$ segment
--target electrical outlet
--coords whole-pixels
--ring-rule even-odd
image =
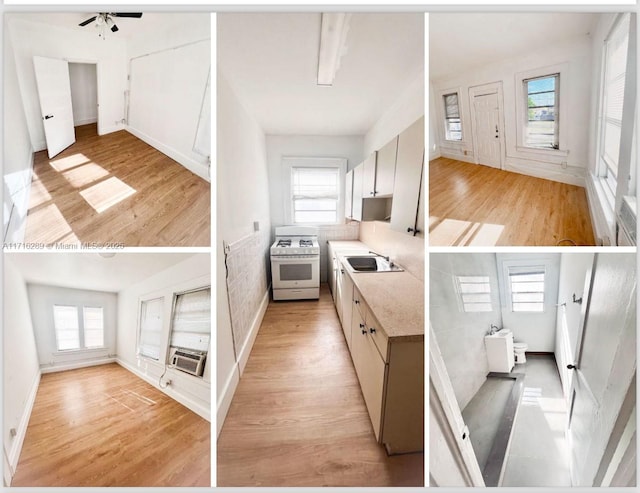
[[[17,430],[15,428],[11,428],[10,431],[10,435],[11,437],[15,437],[17,434]]]
[[[259,221],[254,221],[253,226],[254,228],[254,232],[258,232],[260,229],[260,225]]]
[[[166,386],[170,386],[172,384],[172,380],[168,380],[166,383]]]
[[[223,250],[225,254],[231,253],[230,252],[230,246],[224,239],[223,242]]]

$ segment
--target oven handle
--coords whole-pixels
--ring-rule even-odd
[[[302,263],[300,262],[307,263],[315,259],[319,260],[319,256],[313,255],[306,255],[304,256],[271,256],[271,260],[277,263]]]

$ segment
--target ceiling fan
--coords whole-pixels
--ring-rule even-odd
[[[101,37],[103,34],[107,27],[114,33],[119,30],[113,19],[114,17],[131,18],[141,18],[143,14],[142,13],[126,12],[122,12],[118,13],[100,13],[80,23],[79,26],[83,27],[95,21],[96,23],[96,27],[101,29]]]

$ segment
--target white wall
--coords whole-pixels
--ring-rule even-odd
[[[555,352],[555,333],[556,323],[560,258],[558,254],[530,254],[524,255],[517,253],[496,253],[496,262],[501,292],[502,326],[512,330],[515,342],[524,342],[528,344],[528,351],[535,352]],[[539,313],[525,312],[512,312],[508,298],[508,275],[504,267],[510,265],[535,266],[544,266],[545,273],[544,311]]]
[[[204,156],[193,150],[209,75],[211,59],[210,15],[204,13],[190,16],[179,16],[174,24],[133,38],[128,44],[128,68],[131,79],[127,130],[175,160],[200,177],[210,181],[208,156]]]
[[[223,243],[232,244],[256,234],[263,236],[262,244],[264,249],[262,256],[264,262],[268,262],[268,250],[271,227],[269,193],[269,185],[265,135],[256,120],[245,108],[231,88],[222,73],[218,72],[217,85],[217,211],[217,307],[217,389],[218,431],[220,430],[241,373],[238,359],[233,346],[233,336],[226,281]],[[253,322],[244,353],[248,354],[256,331],[261,319],[254,314],[246,314]],[[254,221],[259,223],[259,233],[254,232]],[[237,268],[246,268],[247,263],[240,263]],[[237,347],[238,355],[242,348]],[[249,279],[251,273],[245,272]],[[242,272],[235,272],[240,277]]]
[[[100,105],[98,127],[101,135],[124,128],[121,122],[125,115],[124,98],[126,88],[126,49],[124,41],[113,37],[103,40],[93,31],[81,32],[57,26],[10,17],[7,13],[8,27],[15,54],[17,71],[22,97],[22,102],[31,139],[32,146],[36,151],[45,149],[46,145],[33,64],[33,55],[69,60],[73,62],[97,61],[98,65],[98,98]]]
[[[3,195],[4,199],[3,210],[3,237],[5,242],[19,242],[23,240],[29,197],[33,159],[33,151],[28,128],[22,104],[12,42],[9,30],[4,27],[3,34],[4,45],[3,50],[4,69],[3,90],[4,111],[3,140]]]
[[[483,65],[473,70],[458,75],[430,81],[434,90],[435,102],[430,107],[431,119],[437,122],[441,117],[439,91],[455,88],[460,90],[464,143],[448,143],[444,141],[444,128],[440,125],[436,125],[439,136],[440,152],[443,156],[474,162],[469,93],[469,87],[500,81],[503,85],[506,156],[505,169],[535,176],[583,186],[589,159],[588,151],[590,135],[588,123],[590,116],[592,50],[590,37],[586,36],[545,46],[539,44],[530,52],[508,60],[499,60],[492,64]],[[569,89],[560,94],[560,105],[567,109],[568,115],[567,156],[557,156],[518,150],[516,144],[517,127],[516,104],[516,74],[564,63],[568,64],[567,84]],[[462,150],[471,151],[467,157],[463,155]],[[562,169],[562,161],[567,163],[566,169]]]
[[[64,288],[34,284],[28,284],[29,302],[40,366],[43,372],[64,370],[113,361],[116,353],[116,327],[117,297],[115,293]],[[104,349],[96,349],[73,351],[57,351],[53,312],[53,304],[77,306],[79,317],[82,317],[82,306],[103,307],[104,327]]]
[[[495,254],[430,254],[430,319],[460,410],[464,408],[484,382],[489,371],[484,339],[485,334],[489,331],[491,324],[502,326]],[[459,275],[468,276],[486,276],[490,278],[491,297],[493,311],[468,313],[463,311],[459,301],[454,278]]]
[[[12,476],[18,461],[28,422],[38,386],[40,375],[38,358],[30,311],[26,284],[18,270],[11,260],[11,255],[4,255],[3,340],[3,437],[4,451],[12,469],[4,472],[5,481]],[[12,428],[17,430],[17,435],[12,438],[10,432]]]
[[[78,126],[97,122],[98,115],[97,98],[97,68],[95,64],[75,63],[70,63],[69,68],[71,95],[73,112],[74,126]]]
[[[439,141],[436,128],[438,120],[435,115],[435,107],[436,101],[432,85],[429,85],[429,118],[428,141],[428,159],[432,160],[440,157]]]
[[[266,139],[266,148],[269,177],[269,190],[272,227],[288,224],[285,219],[285,202],[288,198],[288,191],[284,189],[283,184],[289,182],[283,179],[283,172],[282,157],[335,157],[347,159],[347,170],[352,169],[364,160],[363,148],[364,140],[363,136],[286,136],[268,135]]]
[[[209,254],[196,254],[187,259],[119,292],[117,296],[118,304],[117,327],[117,349],[118,363],[206,419],[210,420],[210,408],[211,396],[210,373],[212,357],[207,358],[203,377],[199,378],[178,370],[168,369],[163,381],[172,380],[171,385],[165,389],[160,389],[159,380],[165,369],[165,357],[168,353],[171,313],[174,293],[209,286],[211,282]],[[137,340],[139,328],[139,310],[141,297],[164,298],[163,326],[162,343],[160,349],[160,362],[137,356]]]

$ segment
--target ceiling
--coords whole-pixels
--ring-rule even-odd
[[[69,288],[113,292],[117,292],[143,280],[184,260],[196,254],[192,253],[117,253],[111,258],[104,258],[97,253],[77,253],[14,253],[5,255],[16,265],[27,283],[42,284]]]
[[[346,41],[347,52],[342,58],[332,87],[321,87],[316,85],[321,18],[321,13],[264,13],[230,14],[220,13],[218,17],[218,66],[238,97],[257,120],[266,134],[277,135],[364,135],[377,120],[424,71],[424,14],[353,13]]]
[[[430,60],[429,77],[433,80],[461,73],[500,60],[505,60],[526,52],[531,52],[536,46],[547,45],[568,39],[589,34],[594,27],[599,14],[587,13],[451,13],[443,14],[435,13],[429,15]]]
[[[200,13],[154,13],[144,12],[141,19],[129,18],[113,18],[119,29],[116,33],[108,33],[108,37],[121,38],[130,38],[147,33],[167,29],[181,21],[189,22],[189,17],[207,15]],[[34,22],[44,23],[86,33],[97,32],[94,22],[83,27],[79,26],[80,23],[96,15],[96,12],[71,13],[58,13],[43,12],[39,13],[6,13],[5,18],[18,18]],[[121,11],[141,11],[138,9],[122,9]]]

